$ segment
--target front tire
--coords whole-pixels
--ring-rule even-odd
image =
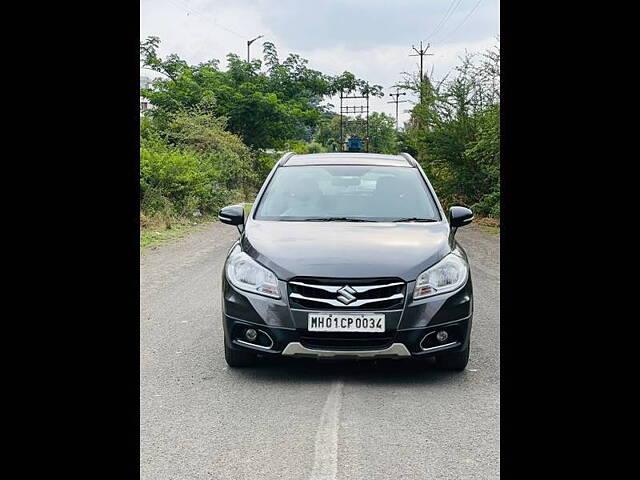
[[[226,337],[224,341],[224,345],[225,359],[227,364],[232,368],[239,368],[251,366],[255,365],[257,361],[257,356],[255,353],[232,349],[227,346]]]
[[[455,371],[463,371],[466,367],[468,363],[470,350],[470,344],[465,349],[458,352],[453,352],[440,355],[436,357],[436,360],[438,367],[444,370]]]

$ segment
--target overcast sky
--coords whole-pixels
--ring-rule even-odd
[[[372,110],[385,112],[395,117],[395,104],[388,104],[391,86],[402,79],[400,72],[407,71],[417,72],[419,68],[419,57],[410,57],[413,45],[430,43],[432,56],[425,56],[425,71],[434,71],[435,78],[441,78],[457,64],[457,58],[465,52],[480,52],[496,44],[500,29],[498,0],[189,0],[141,0],[140,39],[157,35],[161,41],[159,52],[162,57],[174,52],[193,65],[216,57],[226,69],[226,56],[230,51],[246,59],[246,41],[260,35],[265,36],[251,45],[251,58],[262,58],[262,41],[274,42],[282,61],[290,53],[296,53],[309,60],[308,66],[327,74],[335,75],[347,70],[373,84],[383,85],[386,98],[370,100]],[[400,124],[409,117],[403,111],[411,106],[407,103],[400,103]],[[141,69],[141,74],[154,78],[154,73]]]

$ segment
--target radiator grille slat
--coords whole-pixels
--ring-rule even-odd
[[[406,292],[406,285],[401,279],[393,278],[353,279],[339,279],[298,277],[288,282],[289,298],[291,307],[312,310],[351,311],[361,309],[374,310],[402,309]],[[348,299],[347,303],[341,301]]]

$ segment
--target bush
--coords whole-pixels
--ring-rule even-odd
[[[499,219],[500,217],[500,191],[498,187],[498,190],[491,193],[487,195],[479,202],[475,204],[471,207],[477,215]]]
[[[230,192],[220,180],[221,174],[206,157],[195,152],[181,151],[177,149],[142,147],[140,154],[141,192],[141,205],[142,211],[148,214],[163,212],[167,215],[182,216],[187,216],[198,210],[202,212],[213,212],[230,197]]]
[[[311,154],[316,153],[322,153],[326,151],[326,150],[320,143],[314,142],[312,142],[307,145],[307,152]]]
[[[141,123],[140,175],[141,197],[141,213],[147,218],[161,219],[168,226],[177,219],[183,217],[199,217],[214,214],[224,205],[251,198],[257,188],[258,174],[255,167],[259,165],[258,159],[238,137],[224,130],[224,121],[207,115],[181,113],[172,117],[164,129],[159,129],[149,121]]]
[[[276,154],[260,153],[257,158],[256,163],[255,169],[257,185],[262,185],[262,184],[281,155],[280,154]]]

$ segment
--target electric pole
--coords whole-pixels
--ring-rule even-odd
[[[406,93],[402,92],[401,94],[398,87],[396,87],[396,93],[390,93],[389,95],[396,98],[394,99],[396,100],[386,103],[395,103],[396,105],[396,133],[398,130],[398,124],[399,120],[398,111],[398,104],[401,103],[406,102],[409,100],[404,100],[400,101],[399,98],[400,95],[406,95]]]
[[[259,36],[251,40],[248,40],[247,43],[247,62],[250,63],[250,45],[255,41],[264,36],[262,35]]]
[[[420,91],[420,103],[422,103],[423,97],[423,91],[422,93],[423,87],[423,57],[426,55],[432,56],[433,54],[426,53],[429,48],[430,48],[430,44],[427,44],[426,48],[423,48],[422,41],[420,41],[420,50],[416,49],[416,47],[412,45],[413,50],[417,52],[417,54],[411,54],[408,56],[420,56],[420,79],[419,83]]]

